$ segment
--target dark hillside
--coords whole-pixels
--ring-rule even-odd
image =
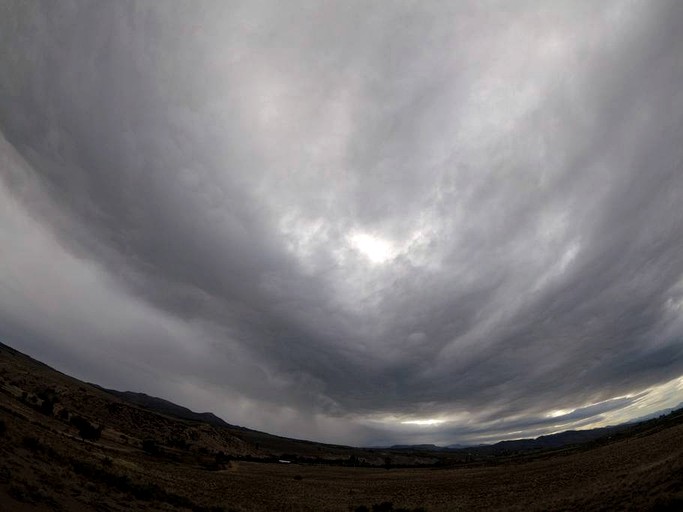
[[[234,510],[247,511],[388,510],[683,510],[683,410],[636,424],[601,430],[568,432],[532,440],[509,441],[490,446],[446,450],[430,445],[384,449],[362,449],[289,439],[231,426],[209,413],[198,414],[167,401],[135,393],[110,392],[62,374],[4,345],[0,345],[0,510],[125,511],[130,510],[216,512]]]

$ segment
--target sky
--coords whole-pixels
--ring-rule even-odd
[[[480,443],[618,423],[683,403],[683,3],[674,1],[394,1],[168,1],[0,0],[0,340],[75,377],[116,389],[146,392],[200,411],[212,411],[230,423],[297,438],[356,445]]]

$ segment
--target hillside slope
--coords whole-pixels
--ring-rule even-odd
[[[427,446],[412,450],[362,449],[287,439],[229,425],[212,415],[196,413],[168,402],[135,394],[112,392],[78,381],[5,346],[0,346],[0,510],[62,510],[71,511],[190,510],[199,512],[237,510],[370,510],[444,510],[680,510],[683,506],[683,415],[680,411],[624,429],[608,438],[557,450],[507,450],[499,455],[467,451],[433,451]],[[293,462],[289,464],[277,463],[283,457]]]

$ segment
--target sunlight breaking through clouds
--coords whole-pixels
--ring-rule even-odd
[[[348,236],[348,239],[354,249],[364,256],[373,263],[385,263],[394,257],[396,253],[395,249],[392,243],[380,237],[360,232],[356,232]]]
[[[406,425],[429,426],[438,426],[444,423],[446,420],[436,419],[418,419],[414,420],[409,420],[401,421],[401,424]]]

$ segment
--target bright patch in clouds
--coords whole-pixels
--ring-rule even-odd
[[[430,426],[437,426],[443,424],[446,420],[434,419],[421,419],[417,420],[412,420],[402,421],[401,424],[407,425]]]
[[[385,239],[364,233],[355,232],[347,238],[354,249],[364,256],[373,263],[384,263],[391,259],[395,256],[395,251],[393,245]]]
[[[556,418],[560,417],[565,416],[573,412],[574,412],[575,409],[557,409],[559,410],[554,410],[547,413],[545,417],[552,418]]]

